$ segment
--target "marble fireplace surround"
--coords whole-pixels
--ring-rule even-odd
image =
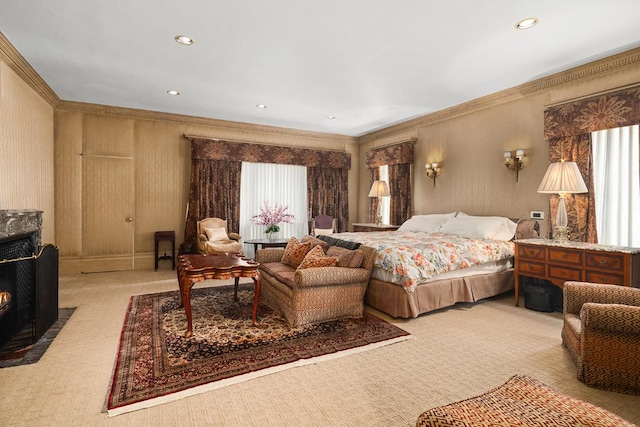
[[[7,210],[0,210],[0,242],[12,239],[19,236],[29,235],[33,235],[36,248],[42,245],[41,239],[42,211],[30,209],[11,209]]]

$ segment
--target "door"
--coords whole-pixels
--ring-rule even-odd
[[[134,162],[132,158],[115,156],[83,155],[83,265],[82,272],[125,270],[134,269],[134,238],[135,234],[134,219]]]

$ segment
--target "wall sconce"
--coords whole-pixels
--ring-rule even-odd
[[[515,171],[516,177],[516,183],[519,179],[519,170],[523,169],[524,149],[518,149],[514,152],[506,151],[504,153],[504,163],[507,168],[511,170]]]
[[[431,163],[432,164],[426,163],[425,166],[425,173],[428,177],[433,179],[434,187],[436,186],[436,177],[439,175],[440,171],[439,163],[435,162]]]

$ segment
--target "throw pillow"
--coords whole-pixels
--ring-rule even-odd
[[[329,249],[330,245],[326,242],[322,240],[311,235],[305,235],[301,240],[301,242],[306,242],[310,241],[312,243],[312,247],[319,245],[322,247],[325,252]]]
[[[228,238],[225,228],[205,228],[205,233],[207,236],[209,241],[229,240],[228,239]]]
[[[289,241],[285,249],[281,262],[294,268],[298,267],[306,255],[310,251],[312,244],[310,241],[302,243],[298,241],[294,236]]]
[[[314,268],[323,267],[328,267],[335,266],[338,262],[338,258],[325,256],[324,251],[320,245],[316,245],[315,247],[308,252],[298,267],[298,269]]]
[[[361,265],[364,257],[364,253],[360,249],[351,250],[344,248],[332,246],[327,250],[326,255],[329,256],[338,257],[337,267],[357,268]]]

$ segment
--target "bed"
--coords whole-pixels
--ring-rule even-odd
[[[415,318],[421,314],[462,302],[475,302],[513,289],[513,263],[514,239],[537,237],[539,233],[538,223],[533,220],[514,220],[503,217],[481,217],[453,213],[440,215],[416,215],[406,222],[396,231],[374,232],[351,232],[334,234],[330,237],[349,242],[357,242],[377,249],[375,265],[365,296],[365,303],[394,317]]]

